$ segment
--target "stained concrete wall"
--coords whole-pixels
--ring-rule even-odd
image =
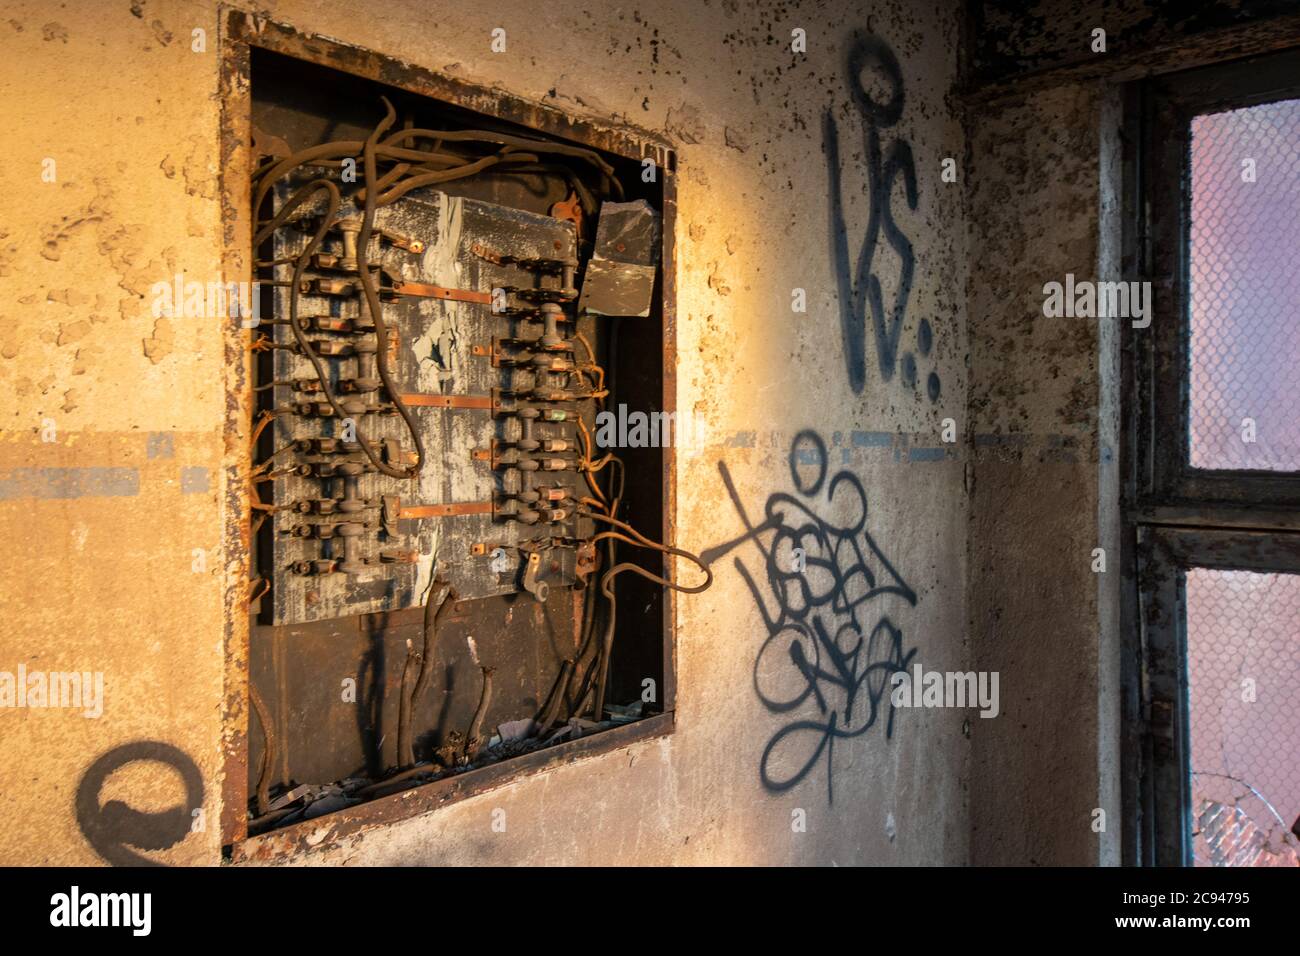
[[[973,247],[983,250],[979,269],[970,271],[970,416],[975,445],[968,545],[970,634],[977,668],[1002,674],[1003,719],[982,723],[972,741],[972,858],[975,863],[1087,864],[1116,861],[1118,826],[1118,673],[1115,663],[1118,556],[1112,534],[1118,491],[1114,460],[1114,388],[1103,388],[1103,365],[1117,355],[1108,324],[1092,318],[1048,318],[1043,315],[1044,283],[1115,277],[1103,270],[1102,178],[1103,152],[1102,86],[1093,83],[1062,86],[982,104],[971,134],[972,188],[969,220]],[[1108,576],[1093,571],[1096,547],[1106,548],[1112,565]],[[1105,832],[1094,830],[1097,808],[1110,818]],[[1099,502],[1110,502],[1105,518]]]
[[[59,709],[0,709],[0,861],[7,863],[131,862],[133,854],[168,863],[219,862],[225,651],[243,615],[239,568],[223,566],[221,546],[240,517],[229,504],[247,436],[224,430],[232,373],[225,326],[150,316],[149,287],[180,272],[206,281],[220,276],[229,212],[219,204],[219,11],[213,2],[1,3],[0,97],[15,143],[0,225],[0,390],[5,396],[0,488],[4,629],[0,634],[0,670],[102,671],[106,685],[103,714],[95,720]],[[869,501],[865,530],[912,592],[871,598],[854,622],[867,633],[887,617],[926,669],[966,668],[964,451],[939,438],[945,417],[966,435],[966,190],[939,177],[943,158],[965,155],[959,105],[952,99],[959,45],[957,4],[650,2],[629,6],[504,2],[479,7],[392,0],[367,4],[281,0],[255,8],[280,22],[598,119],[632,122],[663,134],[679,146],[678,405],[705,418],[711,442],[678,458],[680,544],[696,551],[724,545],[745,531],[719,471],[725,465],[751,518],[775,492],[799,495],[788,459],[796,434],[811,429],[825,442],[828,474],[850,472]],[[305,863],[930,863],[968,861],[968,739],[973,711],[931,710],[880,711],[875,725],[820,752],[816,730],[771,765],[777,775],[810,766],[790,789],[771,791],[760,776],[765,746],[794,721],[821,722],[813,690],[843,722],[851,689],[858,727],[866,711],[865,656],[838,679],[801,675],[779,639],[759,661],[768,630],[735,559],[765,580],[757,546],[745,541],[719,554],[714,587],[677,605],[677,728],[671,736],[576,762],[426,815],[334,841],[326,817]],[[915,274],[894,357],[859,314],[865,387],[851,389],[840,313],[849,266],[837,262],[830,188],[841,181],[847,262],[856,262],[871,212],[863,112],[850,94],[845,59],[854,30],[869,30],[898,57],[904,96],[897,124],[879,130],[885,150],[909,143],[916,173],[916,209],[909,209],[904,179],[876,191],[913,249]],[[889,301],[897,294],[903,259],[882,235],[873,265]],[[845,482],[828,502],[826,482],[806,503],[827,519],[852,520]],[[755,694],[755,669],[762,687],[803,702],[777,714]],[[823,140],[828,112],[841,138],[838,165],[829,172]],[[792,28],[807,30],[808,54],[790,54]],[[507,53],[489,52],[492,28],[507,29]],[[807,290],[807,314],[790,311],[794,288]],[[121,846],[128,823],[142,824],[135,848]],[[914,356],[917,385],[906,384],[905,353]],[[888,83],[866,77],[872,96],[888,95]],[[206,51],[192,50],[193,29],[206,30]],[[492,829],[493,809],[506,811],[506,831]],[[143,824],[130,810],[172,814]]]

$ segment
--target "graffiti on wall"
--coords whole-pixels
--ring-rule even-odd
[[[823,115],[823,138],[829,178],[830,246],[838,290],[843,345],[849,383],[855,395],[862,392],[866,384],[868,310],[881,379],[890,382],[898,368],[903,385],[914,389],[918,384],[917,354],[928,358],[933,346],[933,331],[928,320],[922,319],[916,331],[916,351],[899,351],[916,262],[912,243],[895,219],[890,201],[895,184],[901,178],[908,209],[916,210],[918,199],[916,172],[910,143],[896,137],[885,147],[881,132],[895,126],[903,113],[905,94],[900,64],[889,46],[878,37],[858,34],[853,38],[846,55],[846,72],[852,100],[862,119],[868,196],[870,207],[866,230],[855,262],[851,261],[843,197],[840,129],[831,108]],[[899,259],[899,279],[888,303],[874,263],[882,235]],[[873,98],[862,78],[867,74],[882,77],[889,92],[880,100]],[[931,401],[937,401],[941,387],[939,376],[932,370],[926,379],[926,391]]]
[[[205,790],[201,774],[196,764],[183,750],[165,742],[145,740],[125,744],[103,754],[83,774],[76,795],[76,815],[81,832],[94,850],[108,863],[117,866],[157,866],[162,864],[136,851],[158,851],[168,849],[186,838],[193,830],[195,809],[203,806]],[[138,761],[169,767],[179,775],[186,792],[185,804],[155,812],[142,812],[119,800],[111,799],[101,805],[101,792],[111,775]]]
[[[892,738],[894,715],[889,695],[891,675],[908,668],[916,651],[905,649],[903,634],[883,608],[889,595],[913,607],[918,598],[866,528],[868,513],[866,492],[856,475],[843,469],[828,478],[828,448],[819,434],[807,429],[794,437],[788,458],[795,494],[770,493],[757,524],[748,514],[725,463],[719,462],[721,477],[744,530],[742,534],[702,553],[707,565],[751,542],[760,557],[754,569],[737,555],[733,565],[745,581],[761,614],[766,632],[753,667],[753,687],[766,709],[784,720],[767,743],[760,761],[760,778],[767,790],[778,793],[799,784],[825,759],[828,801],[833,803],[834,743],[859,737],[883,720],[886,738]]]

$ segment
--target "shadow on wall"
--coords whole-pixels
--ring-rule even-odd
[[[763,521],[755,526],[743,505],[724,461],[717,466],[746,533],[702,553],[706,565],[752,540],[759,552],[768,590],[765,595],[754,572],[737,557],[733,564],[745,581],[764,620],[766,635],[753,666],[755,693],[770,712],[790,716],[766,744],[759,767],[762,784],[772,793],[788,790],[804,780],[825,754],[828,801],[833,803],[833,753],[835,740],[858,738],[875,725],[886,705],[885,737],[892,737],[894,712],[888,697],[891,675],[908,669],[916,650],[905,650],[902,631],[873,602],[892,593],[915,607],[918,598],[866,530],[867,495],[858,477],[843,469],[828,479],[827,443],[813,430],[804,430],[793,439],[788,460],[796,496],[775,491],[765,500]],[[816,513],[820,503],[829,514],[849,515],[848,523],[837,523]]]

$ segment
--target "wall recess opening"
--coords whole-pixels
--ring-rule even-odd
[[[567,754],[635,740],[638,727],[670,729],[673,698],[671,592],[702,589],[710,581],[672,541],[672,447],[693,439],[673,408],[671,280],[672,152],[577,122],[520,123],[521,101],[485,89],[443,99],[384,81],[410,69],[345,47],[325,57],[343,70],[295,54],[302,39],[280,27],[249,47],[255,297],[242,319],[251,332],[252,361],[249,686],[247,833],[254,836],[436,783],[481,779],[486,785]],[[668,553],[681,554],[689,581],[674,581]]]

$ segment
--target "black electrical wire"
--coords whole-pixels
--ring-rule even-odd
[[[490,143],[538,153],[547,153],[580,159],[595,167],[602,175],[602,183],[619,198],[623,198],[623,189],[612,166],[593,150],[531,138],[480,130],[443,131],[417,128],[409,128],[397,132],[384,141],[384,146],[389,147],[408,139],[428,139],[451,142],[465,141]]]
[[[515,162],[524,163],[537,163],[538,157],[533,153],[512,153],[508,149],[461,166],[413,175],[399,181],[376,199],[376,206],[387,206],[411,191],[427,186],[440,184],[476,175],[499,164]],[[369,187],[366,188],[364,198],[368,199]]]
[[[369,267],[368,248],[372,233],[376,206],[375,188],[376,180],[375,145],[378,139],[396,120],[396,111],[385,97],[386,116],[366,140],[363,155],[364,176],[366,193],[362,221],[357,241],[356,263],[367,306],[371,315],[379,345],[376,355],[379,376],[395,408],[408,427],[416,450],[417,460],[410,470],[402,470],[381,463],[363,441],[362,446],[373,464],[383,473],[395,478],[412,479],[418,476],[423,466],[425,454],[422,438],[413,417],[394,385],[388,365],[388,341],[387,328]]]
[[[628,534],[612,531],[602,532],[594,536],[591,540],[611,539],[685,558],[700,567],[705,572],[705,579],[700,585],[686,586],[650,572],[636,564],[627,562],[614,565],[602,575],[600,588],[610,603],[596,682],[595,719],[599,721],[602,717],[609,664],[615,627],[616,611],[613,588],[613,580],[619,573],[632,572],[652,582],[682,593],[700,593],[711,585],[713,578],[712,571],[700,557],[688,551],[652,541],[630,525],[609,516],[581,508],[579,514],[611,524]]]
[[[272,722],[266,707],[255,684],[250,680],[248,686],[251,703],[263,730],[264,746],[260,756],[258,778],[255,790],[256,802],[256,815],[263,818],[269,811],[270,798],[269,793],[270,775],[277,757],[276,746],[276,738]]]
[[[414,128],[399,131],[383,141],[371,144],[375,159],[407,161],[421,165],[395,174],[391,170],[379,183],[387,190],[376,205],[382,207],[394,201],[411,189],[467,177],[500,164],[504,173],[510,164],[537,164],[541,153],[582,159],[601,174],[602,193],[612,192],[619,200],[625,194],[612,166],[592,150],[529,138],[478,130],[442,131]],[[341,140],[306,148],[265,166],[255,174],[258,184],[254,197],[253,208],[260,208],[270,191],[281,178],[299,167],[312,164],[334,166],[349,158],[364,157],[367,141]],[[406,139],[433,139],[438,146],[443,141],[489,144],[506,147],[490,155],[471,160],[453,153],[396,146]],[[585,209],[594,212],[594,200],[573,172],[566,170],[566,176],[574,186]],[[435,164],[446,164],[446,170],[431,169]],[[393,182],[398,184],[396,191],[388,188]],[[384,98],[387,109],[392,110],[391,104]],[[417,168],[421,169],[417,175],[409,175]]]

